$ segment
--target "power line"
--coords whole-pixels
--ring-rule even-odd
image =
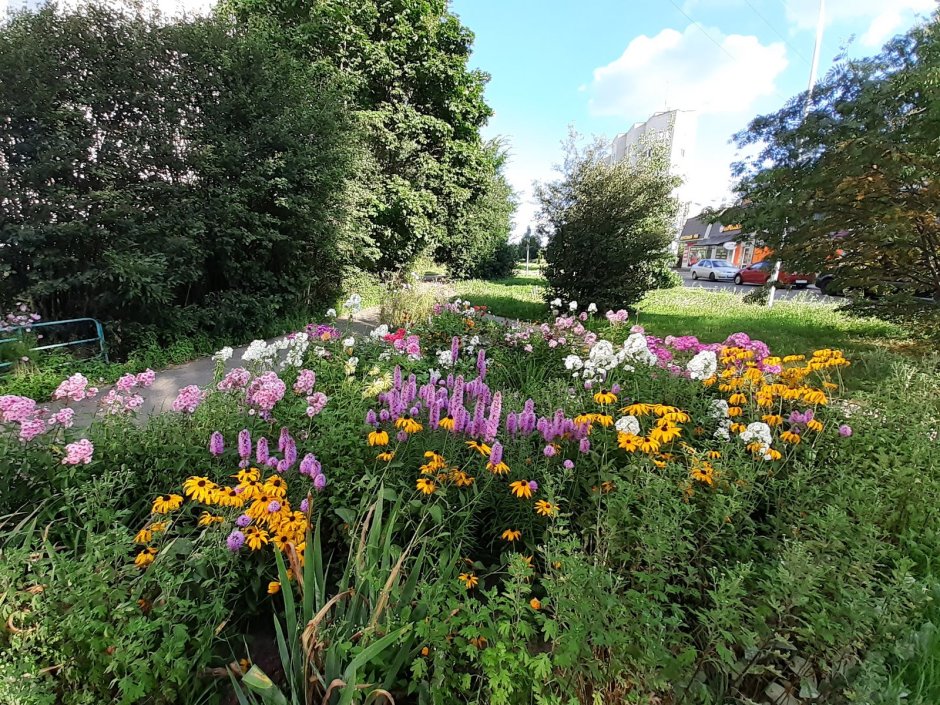
[[[733,60],[738,61],[737,57],[732,54],[719,42],[708,33],[702,25],[684,11],[674,0],[669,0],[672,5],[684,16],[692,23],[714,44]]]
[[[780,33],[772,23],[752,4],[750,0],[745,0],[746,3],[760,18],[793,52],[799,58],[808,65],[810,64],[809,60],[799,52],[796,48],[791,45],[784,35]]]

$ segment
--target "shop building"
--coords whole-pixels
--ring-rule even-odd
[[[735,224],[708,223],[703,220],[703,213],[686,220],[679,238],[680,242],[681,268],[687,268],[702,259],[714,259],[725,260],[738,267],[744,267],[763,260],[769,256],[771,251],[757,242],[753,235],[742,235],[741,225]]]

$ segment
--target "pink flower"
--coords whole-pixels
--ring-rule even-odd
[[[88,387],[88,381],[86,377],[80,373],[76,373],[65,380],[61,382],[54,393],[53,398],[57,400],[67,398],[73,401],[79,401],[96,395],[98,390],[94,387]]]
[[[59,425],[65,428],[70,428],[73,424],[74,410],[70,408],[64,408],[54,414],[48,421],[49,425]]]
[[[0,421],[5,423],[18,422],[22,422],[30,418],[37,412],[36,403],[33,399],[27,397],[12,395],[4,395],[0,397]]]
[[[229,391],[241,389],[247,386],[251,376],[251,374],[247,369],[239,367],[229,371],[223,379],[219,382],[217,386],[220,391]]]
[[[138,386],[148,388],[154,383],[156,374],[152,369],[149,368],[143,372],[138,374],[136,380]]]
[[[293,386],[293,391],[299,395],[307,395],[311,394],[316,381],[315,371],[303,369],[299,372],[296,382]]]
[[[79,441],[66,445],[66,457],[62,459],[62,464],[72,465],[87,464],[91,462],[94,449],[93,444],[87,439],[81,439]]]
[[[266,372],[252,381],[247,391],[247,400],[250,405],[258,407],[261,411],[270,412],[283,397],[286,391],[286,384],[279,378],[275,372]]]
[[[45,423],[40,419],[23,420],[20,425],[19,439],[24,442],[30,441],[45,432],[47,428]]]
[[[526,344],[523,348],[525,352],[531,353],[533,350],[533,346],[530,344]]]
[[[189,385],[180,390],[178,395],[171,406],[172,410],[178,412],[185,412],[191,414],[200,406],[205,397],[205,393],[195,385]]]
[[[321,392],[317,392],[307,398],[307,402],[308,406],[306,410],[308,417],[312,418],[320,413],[326,405],[328,401],[328,396]]]
[[[129,373],[120,377],[115,386],[117,391],[123,393],[129,392],[132,389],[137,385],[137,376]]]

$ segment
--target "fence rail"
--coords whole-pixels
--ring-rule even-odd
[[[98,343],[99,354],[103,361],[108,362],[103,326],[96,318],[78,318],[58,321],[48,321],[33,323],[28,327],[31,332],[36,329],[58,327],[74,324],[91,323],[95,331],[95,337],[85,338],[59,343],[55,343],[33,347],[31,351],[44,351],[92,343]],[[16,336],[0,339],[0,346],[9,343],[20,342],[24,340],[27,330],[27,326],[19,326],[12,331]],[[14,362],[0,362],[0,374],[9,370]]]

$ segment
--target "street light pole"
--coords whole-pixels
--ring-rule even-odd
[[[806,98],[803,110],[803,119],[807,116],[809,112],[817,76],[820,50],[823,38],[825,22],[825,0],[819,0],[819,8],[814,49]],[[779,279],[782,263],[778,256],[775,262],[774,268],[770,280],[770,288],[768,296],[767,307],[772,307],[775,299],[776,284]],[[784,230],[781,241],[781,246],[786,238],[786,230]]]

